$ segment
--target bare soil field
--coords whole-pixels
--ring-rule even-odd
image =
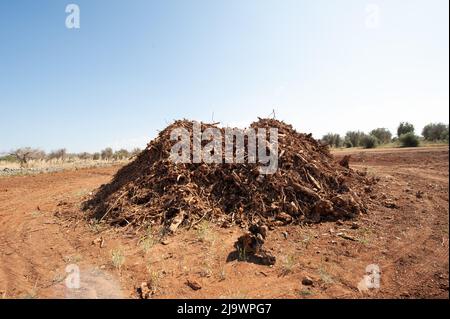
[[[0,176],[0,298],[139,298],[138,288],[147,281],[154,298],[449,298],[449,184],[449,148],[443,147],[408,149],[351,150],[350,168],[364,170],[380,179],[376,186],[380,191],[380,207],[349,221],[277,227],[270,231],[266,244],[277,257],[275,266],[264,266],[250,261],[242,262],[235,259],[233,244],[244,230],[238,227],[222,228],[204,222],[191,229],[182,229],[162,242],[142,235],[126,227],[115,228],[89,222],[81,217],[80,206],[84,198],[100,186],[110,181],[120,166],[92,168],[25,176]],[[380,288],[365,290],[359,286],[368,265],[377,265],[380,270]],[[79,289],[67,289],[68,264],[79,266],[81,285]],[[337,160],[350,153],[344,151],[334,153]],[[68,210],[78,213],[65,215]]]

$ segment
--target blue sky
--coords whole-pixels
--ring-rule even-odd
[[[117,148],[143,146],[174,119],[185,118],[209,121],[213,118],[223,124],[243,126],[276,110],[276,117],[290,123],[301,132],[312,132],[317,138],[328,132],[344,133],[348,130],[368,130],[384,126],[394,131],[400,120],[415,123],[418,133],[429,122],[448,122],[449,86],[449,0],[308,0],[214,0],[166,1],[56,0],[0,1],[0,152],[23,146],[39,147],[48,151],[62,146],[73,152],[98,150],[107,146]],[[70,2],[80,6],[81,29],[67,29],[65,8]],[[378,25],[366,24],[373,12],[371,5],[378,7]]]

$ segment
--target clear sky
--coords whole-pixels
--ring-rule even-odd
[[[124,147],[143,146],[174,119],[185,118],[243,126],[276,110],[276,117],[291,123],[300,132],[312,132],[317,139],[329,131],[343,134],[348,130],[368,130],[384,126],[394,132],[400,120],[413,122],[419,134],[426,123],[440,121],[448,123],[449,110],[449,0],[443,0],[212,0],[166,1],[134,0],[130,1],[96,0],[10,0],[0,2],[0,151],[7,151],[15,147],[31,146],[49,150],[64,147],[73,152],[98,150],[107,146]],[[80,9],[80,29],[67,29],[65,8],[68,3],[78,4]]]

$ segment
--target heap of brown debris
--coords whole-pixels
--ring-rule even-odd
[[[210,220],[225,226],[237,223],[243,227],[260,222],[272,226],[303,222],[318,222],[322,220],[331,220],[352,218],[367,210],[364,188],[373,183],[365,174],[348,168],[348,163],[341,165],[334,160],[327,146],[322,145],[309,135],[296,132],[291,125],[272,119],[260,119],[251,125],[251,128],[278,128],[278,168],[275,174],[261,175],[258,169],[260,163],[230,164],[213,164],[199,163],[177,164],[169,159],[171,148],[177,142],[170,139],[170,135],[173,129],[183,127],[192,134],[192,122],[185,120],[175,122],[160,133],[135,160],[119,170],[111,182],[103,186],[83,205],[91,217],[118,225],[132,224],[138,226],[159,223],[174,231],[180,226],[190,227],[202,220]],[[217,126],[201,123],[201,129]]]

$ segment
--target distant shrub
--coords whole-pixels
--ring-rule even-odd
[[[352,142],[349,140],[344,140],[344,147],[348,148],[352,148],[353,146]]]
[[[18,162],[18,159],[13,155],[5,155],[0,157],[0,161],[13,162]]]
[[[370,135],[374,136],[378,139],[381,144],[385,144],[390,143],[392,138],[392,134],[388,129],[384,128],[379,128],[372,130],[370,133]]]
[[[30,160],[37,160],[44,159],[46,155],[45,156],[45,152],[39,149],[34,149],[30,147],[23,147],[25,148],[20,148],[15,150],[10,153],[10,156],[12,156],[16,158],[19,162],[21,166],[25,166],[28,162]]]
[[[129,152],[125,149],[120,149],[114,153],[113,158],[116,160],[120,160],[125,159],[130,157]]]
[[[400,146],[403,147],[416,147],[420,145],[419,137],[414,134],[413,132],[409,132],[409,133],[404,134],[399,137]]]
[[[97,152],[93,154],[92,157],[93,160],[99,160],[101,158],[101,154]]]
[[[361,143],[362,140],[365,135],[366,134],[360,131],[348,131],[345,136],[344,140],[347,146],[348,145],[353,145],[349,147],[357,147],[362,146]]]
[[[113,156],[113,152],[112,148],[108,147],[101,151],[101,158],[105,160],[108,160],[112,158]]]
[[[92,155],[91,154],[86,152],[81,152],[83,153],[80,153],[76,156],[79,158],[83,160],[87,160],[92,158]]]
[[[341,147],[343,143],[341,138],[339,134],[329,133],[325,135],[324,135],[321,140],[322,140],[322,143],[329,145],[336,148]]]
[[[372,135],[365,135],[362,139],[361,143],[364,148],[368,149],[375,148],[379,145],[379,141],[378,138]]]
[[[48,159],[62,159],[62,160],[66,159],[67,155],[67,153],[66,149],[62,148],[64,149],[60,149],[50,152],[47,156]]]
[[[449,129],[447,124],[447,130],[442,133],[441,138],[442,141],[446,141],[448,144],[449,140]]]
[[[422,134],[425,140],[430,141],[437,141],[441,140],[444,141],[448,141],[449,139],[449,126],[442,123],[432,123],[425,126],[422,131]]]
[[[397,130],[397,136],[399,137],[402,135],[409,133],[413,133],[415,132],[415,128],[414,127],[411,123],[405,122],[401,122]]]

